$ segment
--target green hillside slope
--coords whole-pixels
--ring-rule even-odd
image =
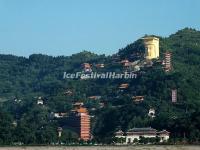
[[[127,59],[132,62],[139,60],[144,61],[144,46],[142,40],[138,40],[124,48],[120,49],[118,53],[112,56],[98,55],[86,51],[70,56],[63,56],[55,57],[38,54],[34,54],[27,58],[8,55],[0,55],[0,134],[0,144],[8,144],[21,141],[26,144],[47,144],[57,141],[57,126],[64,126],[63,141],[73,141],[78,137],[72,130],[67,128],[66,119],[55,119],[50,117],[52,112],[64,112],[69,113],[75,102],[84,102],[84,106],[88,108],[89,112],[92,117],[92,133],[96,141],[108,143],[112,142],[113,133],[121,128],[124,131],[134,127],[153,127],[157,129],[165,129],[171,132],[171,141],[181,141],[184,139],[190,142],[198,142],[200,139],[200,118],[199,120],[200,111],[200,32],[193,29],[186,28],[165,38],[160,37],[160,60],[153,60],[153,65],[149,67],[143,67],[138,71],[136,71],[137,79],[90,79],[86,80],[76,79],[63,79],[63,72],[73,73],[82,71],[82,63],[90,63],[94,72],[124,72],[125,70],[120,61]],[[161,64],[165,51],[170,51],[172,54],[172,71],[166,73],[163,69]],[[178,96],[178,100],[175,104],[171,102],[171,89],[177,89]],[[144,101],[140,103],[135,103],[132,98],[134,96],[144,96]],[[37,106],[37,97],[44,97],[44,106]],[[155,109],[156,114],[154,118],[148,117],[148,112],[150,108]],[[128,88],[120,91],[119,86],[123,83],[129,84]],[[96,100],[91,100],[89,96],[101,96]],[[104,68],[95,67],[98,64],[104,64]],[[70,90],[73,94],[67,95],[63,93]],[[13,126],[13,122],[17,122],[17,126]],[[105,106],[102,108],[102,102]]]

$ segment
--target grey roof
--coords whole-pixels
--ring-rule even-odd
[[[128,130],[128,132],[144,132],[151,131],[156,132],[157,130],[150,127],[146,127],[148,128],[133,128]]]

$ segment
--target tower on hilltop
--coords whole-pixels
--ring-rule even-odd
[[[142,38],[144,42],[145,48],[145,57],[147,60],[156,59],[154,58],[159,58],[159,38],[151,36],[147,36],[147,37]]]

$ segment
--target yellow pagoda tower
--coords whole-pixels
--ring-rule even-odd
[[[145,58],[149,60],[159,58],[159,38],[151,36],[146,37],[142,38],[144,42],[145,48]]]

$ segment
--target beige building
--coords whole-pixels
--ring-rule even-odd
[[[145,58],[149,60],[157,58],[159,58],[159,38],[150,36],[142,38],[144,42],[145,48]]]
[[[115,133],[115,137],[117,138],[121,138],[125,139],[124,144],[127,144],[134,143],[134,141],[138,141],[142,138],[140,137],[149,138],[156,138],[158,137],[160,141],[160,143],[165,142],[167,142],[168,141],[170,136],[170,132],[166,131],[167,130],[157,131],[157,130],[150,127],[148,128],[135,128],[131,129],[126,132],[121,131],[121,130]]]

